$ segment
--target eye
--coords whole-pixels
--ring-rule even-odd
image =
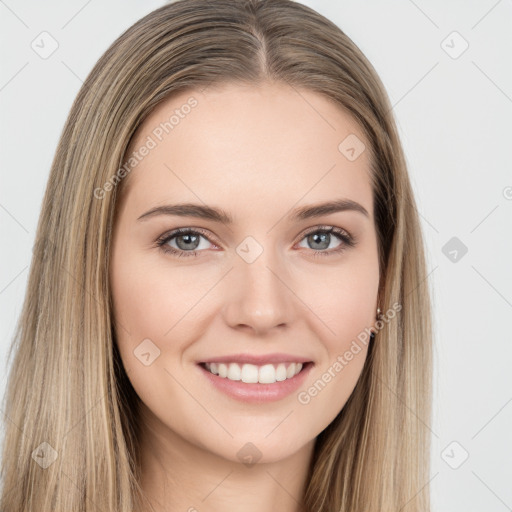
[[[306,232],[301,240],[306,240],[306,242],[314,251],[313,256],[329,256],[338,254],[350,247],[355,246],[356,242],[355,238],[346,231],[342,229],[332,226],[317,226]],[[330,246],[333,239],[333,234],[341,242],[333,249],[329,251],[324,251]]]
[[[305,240],[307,244],[311,245],[314,257],[321,255],[328,256],[338,254],[350,247],[355,246],[356,242],[355,238],[346,231],[342,229],[332,226],[316,226],[303,234],[300,241]],[[201,237],[211,244],[206,231],[198,228],[179,228],[163,235],[156,241],[156,245],[165,253],[170,253],[179,257],[197,257],[199,252],[208,248],[206,242],[205,246],[201,247]],[[329,251],[323,250],[329,248],[333,239],[333,234],[341,243],[333,249]],[[174,247],[169,243],[175,243],[177,247]],[[218,247],[214,243],[214,247]]]
[[[204,231],[200,229],[180,228],[161,236],[156,243],[165,253],[171,253],[179,257],[185,256],[183,257],[196,256],[197,254],[196,249],[200,249],[200,239],[203,238],[209,240]],[[168,242],[176,242],[177,247],[170,246]],[[206,246],[201,249],[207,248]]]

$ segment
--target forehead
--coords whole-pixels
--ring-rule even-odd
[[[162,102],[139,127],[125,157],[125,163],[136,151],[139,155],[128,176],[129,185],[127,195],[133,207],[142,208],[170,202],[200,202],[217,205],[241,215],[268,211],[275,218],[276,208],[288,209],[295,205],[345,197],[361,203],[373,216],[371,187],[369,176],[369,147],[357,122],[343,109],[318,93],[283,84],[248,85],[230,84],[204,90],[183,91]]]

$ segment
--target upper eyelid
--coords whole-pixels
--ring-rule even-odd
[[[325,230],[329,230],[330,232],[335,234],[339,234],[338,231],[341,231],[345,233],[348,237],[353,238],[352,234],[347,230],[348,229],[338,227],[333,225],[317,225],[302,231],[301,236],[304,236],[308,234],[313,232]]]

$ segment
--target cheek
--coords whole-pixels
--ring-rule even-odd
[[[367,357],[371,325],[368,321],[372,314],[374,297],[370,299],[365,289],[354,290],[345,286],[339,288],[329,296],[329,300],[324,299],[323,304],[318,297],[316,312],[328,328],[317,328],[316,332],[325,351],[325,355],[306,385],[298,391],[296,398],[303,417],[315,417],[323,425],[329,425],[342,410],[357,384]],[[311,430],[310,434],[314,436],[315,432]]]
[[[133,339],[153,338],[163,340],[171,337],[179,321],[188,321],[188,314],[201,297],[201,283],[194,279],[191,273],[184,270],[171,269],[152,258],[128,257],[115,261],[112,270],[112,289],[115,317],[130,333]]]
[[[375,303],[378,286],[378,268],[374,266],[370,267],[361,260],[361,264],[341,266],[329,273],[325,273],[323,278],[314,280],[315,284],[303,289],[304,296],[308,297],[307,303],[312,312],[311,321],[325,351],[325,356],[316,370],[314,377],[297,395],[297,401],[308,415],[317,415],[326,424],[330,423],[341,410],[352,393],[360,376],[366,360],[371,329],[375,319]]]
[[[136,253],[132,255],[125,253],[122,257],[114,258],[111,273],[111,283],[113,299],[113,311],[116,321],[116,339],[123,365],[135,390],[143,402],[153,410],[160,410],[163,404],[178,402],[180,395],[179,385],[175,390],[171,384],[173,379],[164,371],[169,368],[174,375],[173,364],[177,364],[186,345],[190,332],[193,305],[199,301],[201,296],[201,286],[185,273],[175,269],[171,272],[168,265],[164,266],[153,258],[148,258]]]
[[[127,330],[135,341],[141,337],[150,337],[163,330],[163,326],[159,325],[155,320],[162,315],[166,308],[166,303],[161,300],[165,295],[163,288],[165,284],[161,283],[155,288],[154,276],[139,264],[127,258],[114,263],[112,275],[112,289],[115,319],[126,329],[118,329],[119,333],[125,335]]]
[[[327,328],[321,330],[325,334],[319,338],[326,352],[326,357],[320,372],[330,372],[331,378],[326,375],[324,380],[328,381],[331,388],[343,389],[348,388],[352,389],[363,367],[367,352],[372,317],[375,313],[373,307],[375,299],[363,284],[359,287],[349,287],[346,282],[340,284],[328,294],[323,306],[317,310]],[[336,364],[342,359],[343,368]],[[372,284],[368,283],[368,287],[372,290]],[[319,299],[316,304],[320,304]]]
[[[169,375],[157,372],[161,369],[181,366],[182,357],[191,341],[200,337],[205,315],[205,292],[215,284],[217,277],[200,273],[198,266],[180,267],[172,264],[159,255],[145,255],[135,252],[131,254],[125,252],[122,257],[113,258],[111,281],[118,347],[124,367],[138,393],[145,402],[155,399],[148,396],[155,391],[155,378],[169,381]],[[153,362],[146,367],[140,356],[149,352]]]
[[[140,366],[133,355],[144,340],[150,340],[162,353],[164,348],[163,342],[166,338],[165,334],[170,330],[177,321],[180,301],[176,301],[176,290],[169,280],[162,276],[156,267],[145,264],[143,258],[130,255],[126,253],[122,257],[114,258],[112,267],[111,281],[113,300],[113,311],[116,322],[116,329],[118,345],[127,372]],[[157,349],[153,348],[154,353],[158,353]]]
[[[376,264],[372,266],[367,265],[365,261],[361,260],[355,264],[342,265],[327,272],[318,273],[315,278],[303,284],[304,288],[303,292],[307,305],[326,327],[322,330],[326,333],[324,340],[326,346],[330,351],[342,348],[348,339],[356,336],[366,328],[370,328],[375,320],[376,310],[376,298],[378,290],[378,268]]]

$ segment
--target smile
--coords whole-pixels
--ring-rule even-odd
[[[286,363],[258,365],[248,364],[239,365],[238,363],[233,362],[229,363],[204,363],[204,367],[214,375],[234,381],[241,381],[245,383],[253,383],[270,384],[292,378],[300,372],[303,367],[303,363]]]
[[[236,363],[207,362],[196,364],[202,374],[216,390],[238,401],[249,403],[261,403],[281,400],[295,392],[302,385],[314,366],[313,362],[296,363],[290,362],[273,364],[255,365],[247,363],[240,365]]]

